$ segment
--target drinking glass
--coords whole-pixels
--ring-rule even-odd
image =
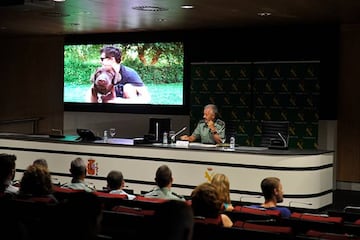
[[[111,137],[113,138],[116,134],[116,129],[114,128],[110,128],[109,131]]]

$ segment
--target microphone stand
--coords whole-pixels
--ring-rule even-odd
[[[176,136],[177,136],[181,133],[185,131],[187,128],[186,126],[184,127],[177,132],[172,136],[171,137],[171,141],[175,142],[175,140]]]
[[[283,142],[284,146],[284,148],[287,148],[288,146],[287,142],[280,132],[278,132],[278,136],[280,137]]]

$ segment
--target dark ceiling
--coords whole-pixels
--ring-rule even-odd
[[[353,24],[360,23],[360,0],[273,0],[269,1],[259,0],[198,0],[194,1],[184,0],[67,0],[63,2],[56,2],[52,0],[0,0],[0,35],[7,34],[49,34],[53,35],[93,33],[104,33],[127,32],[189,30],[203,28],[269,26],[299,24]],[[193,4],[194,8],[190,9],[183,9],[182,6]],[[271,16],[261,16],[261,13],[271,13]]]

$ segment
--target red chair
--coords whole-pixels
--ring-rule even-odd
[[[121,205],[124,201],[128,201],[128,198],[126,194],[111,194],[107,192],[96,191],[92,192],[100,199],[103,204],[105,210],[111,210],[114,206]]]
[[[117,206],[110,210],[103,210],[100,232],[101,235],[109,236],[113,239],[142,239],[144,238],[143,234],[148,234],[151,230],[150,228],[154,212],[156,211],[145,210],[122,206]]]
[[[319,238],[319,239],[334,240],[343,240],[356,239],[360,239],[360,238],[353,235],[345,234],[347,233],[341,234],[333,233],[317,231],[315,230],[308,230],[305,235],[308,237]]]
[[[235,227],[242,228],[246,230],[250,230],[267,232],[276,233],[286,234],[290,235],[293,234],[293,230],[292,227],[288,226],[283,226],[267,225],[250,223],[242,221],[236,221],[233,226]]]
[[[194,216],[194,223],[199,224],[208,224],[213,225],[222,226],[222,220],[220,215],[216,218],[208,218],[200,216]]]
[[[303,213],[299,213],[295,212],[291,214],[291,218],[296,219],[307,221],[320,222],[335,223],[339,224],[343,224],[343,218],[341,217],[331,217],[324,215],[315,214]]]
[[[66,188],[63,188],[59,186],[53,185],[53,194],[56,198],[57,199],[61,202],[67,199],[69,199],[70,196],[71,198],[71,194],[74,193],[78,192],[82,192],[85,190],[78,190]]]
[[[232,212],[225,212],[233,221],[234,222],[239,220],[240,221],[248,221],[255,220],[253,221],[262,220],[273,221],[275,222],[281,219],[281,212],[278,210],[271,210],[258,208],[254,208],[243,206],[235,206]]]
[[[134,207],[120,206],[114,206],[111,210],[115,212],[119,212],[124,213],[137,215],[146,216],[153,216],[155,214],[155,210],[143,209]]]
[[[113,194],[106,192],[96,191],[93,193],[99,197],[104,198],[111,198],[124,199],[128,199],[127,195],[125,194]]]
[[[147,202],[158,203],[162,203],[169,200],[165,199],[159,198],[153,198],[141,196],[135,196],[137,197],[133,200],[138,201]]]
[[[57,200],[55,198],[48,196],[30,196],[32,197],[20,198],[15,198],[17,199],[13,201],[22,201],[36,203],[53,204],[57,203]]]
[[[333,233],[337,233],[341,234],[344,233],[344,222],[342,217],[330,217],[326,215],[294,212],[289,219],[284,219],[283,222],[286,222],[287,225],[292,226],[295,231],[299,234],[306,234],[306,232],[310,230],[314,230],[322,232]]]
[[[249,214],[262,215],[271,216],[279,218],[281,217],[281,212],[278,210],[274,210],[258,208],[254,208],[243,206],[235,206],[233,211],[236,212],[248,213]]]
[[[360,219],[359,219],[352,222],[344,222],[344,232],[346,232],[348,234],[352,234],[358,236],[360,236]]]

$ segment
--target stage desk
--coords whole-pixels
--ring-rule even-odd
[[[179,147],[173,144],[136,144],[130,139],[112,139],[107,143],[100,141],[86,143],[77,141],[75,136],[67,136],[63,138],[53,138],[41,135],[0,134],[0,153],[8,153],[17,155],[16,164],[17,168],[16,179],[20,180],[24,170],[36,159],[43,158],[47,160],[54,181],[62,183],[70,182],[70,162],[77,157],[83,158],[87,164],[88,170],[87,181],[95,185],[98,190],[106,186],[106,176],[110,170],[119,170],[123,173],[127,188],[134,190],[135,195],[148,191],[155,187],[154,179],[157,168],[162,164],[166,164],[171,168],[174,180],[172,191],[182,195],[189,196],[196,185],[209,180],[216,173],[224,173],[230,178],[231,196],[233,201],[260,203],[264,200],[261,196],[260,182],[263,178],[271,176],[279,177],[283,185],[284,195],[284,202],[278,205],[309,209],[319,209],[332,204],[334,183],[333,174],[334,152],[325,150],[274,150],[258,147],[236,147],[235,151],[230,151],[226,148],[191,143],[189,147]]]

